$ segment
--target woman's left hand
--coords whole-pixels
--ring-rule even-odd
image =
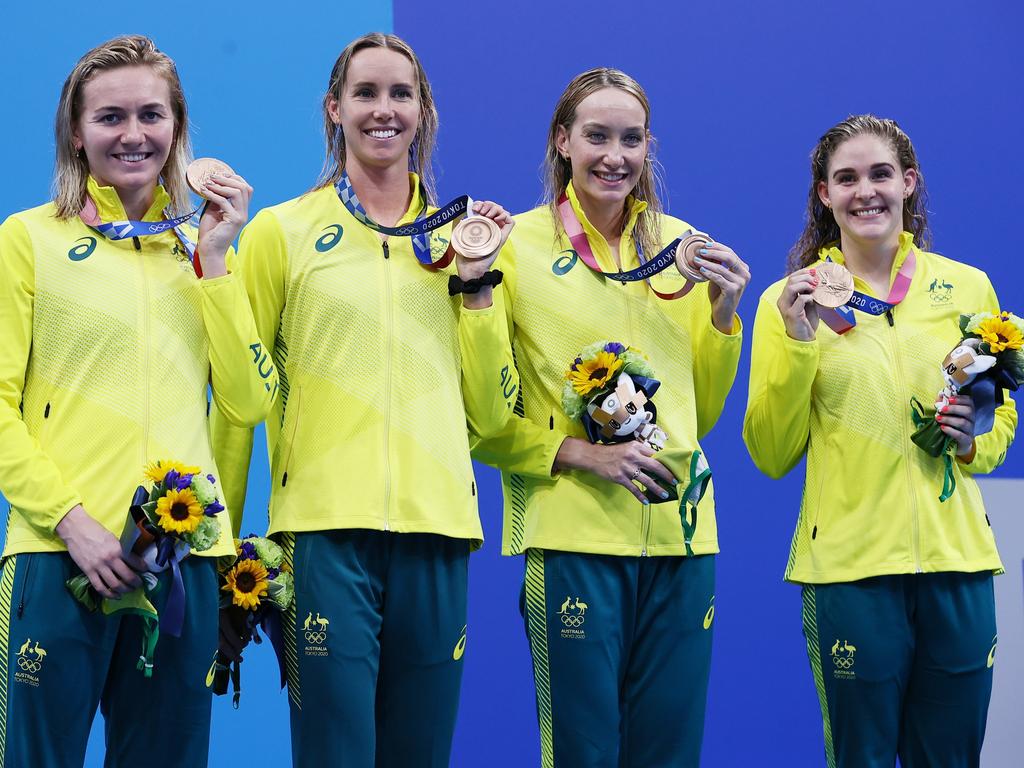
[[[490,201],[475,201],[473,207],[474,214],[488,218],[495,222],[500,227],[500,241],[494,252],[486,257],[478,259],[467,259],[456,253],[456,264],[460,278],[464,280],[479,278],[490,269],[513,228],[514,224],[511,214],[498,204]]]
[[[708,242],[701,250],[695,261],[700,270],[709,280],[708,295],[712,305],[712,322],[721,333],[729,334],[733,333],[733,321],[740,299],[751,277],[749,268],[732,249],[725,245],[715,242]]]
[[[476,259],[467,259],[456,252],[456,265],[459,276],[463,281],[480,278],[491,268],[514,226],[511,214],[498,204],[490,201],[475,201],[473,207],[474,214],[486,217],[495,222],[500,227],[500,241],[494,252],[484,258]],[[471,309],[482,309],[491,306],[493,302],[493,289],[489,286],[483,286],[477,294],[463,294],[463,305]]]
[[[229,248],[248,219],[248,209],[253,190],[243,177],[236,174],[215,174],[207,181],[202,194],[210,203],[203,214],[200,222],[198,250],[204,277],[209,278],[219,277],[227,273],[225,259]]]
[[[948,404],[940,407],[936,419],[943,433],[956,441],[957,448],[956,455],[969,461],[973,456],[974,450],[975,408],[972,398],[966,395],[959,394],[949,398]]]

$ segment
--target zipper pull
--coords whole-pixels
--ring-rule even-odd
[[[141,242],[137,236],[133,236],[132,239],[133,244],[136,251],[140,251],[142,250],[141,246]]]
[[[894,327],[894,319],[891,309],[885,312],[885,315],[888,321],[889,327]]]
[[[385,259],[389,259],[389,245],[387,240],[382,240],[382,245],[383,255]]]

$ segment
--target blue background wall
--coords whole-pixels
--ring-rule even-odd
[[[133,8],[122,22],[63,3],[8,8],[0,48],[0,168],[0,215],[46,200],[53,157],[52,118],[63,79],[83,51],[116,33],[150,33],[178,62],[192,111],[196,154],[223,157],[255,185],[254,211],[307,189],[321,164],[319,99],[335,56],[352,37],[372,29],[393,30],[409,40],[423,58],[438,101],[442,124],[437,158],[443,199],[463,192],[499,200],[516,212],[536,205],[540,192],[538,169],[551,110],[566,81],[585,68],[605,64],[627,70],[645,85],[653,105],[653,126],[669,186],[668,209],[733,246],[751,265],[755,276],[740,313],[749,329],[759,292],[782,274],[785,252],[799,232],[808,182],[807,156],[821,132],[850,113],[868,111],[897,118],[916,144],[930,191],[935,250],[988,270],[1004,306],[1024,313],[1024,285],[1015,226],[1024,167],[1019,145],[1024,116],[1019,83],[1024,61],[1018,39],[1024,15],[1017,3],[977,3],[966,16],[963,4],[867,2],[830,6],[801,0],[771,6],[728,0],[705,4],[655,2],[567,4],[527,2],[501,8],[454,0],[445,4],[396,0],[390,4],[250,4],[245,11],[215,3],[179,17],[180,8]],[[706,766],[820,764],[822,727],[799,628],[799,590],[780,581],[799,500],[802,474],[771,482],[753,468],[739,437],[746,392],[746,355],[724,414],[705,446],[716,474],[721,544],[714,659],[704,752]],[[453,766],[526,766],[538,763],[529,657],[516,607],[522,561],[499,558],[500,491],[495,472],[481,467],[481,509],[489,544],[472,559],[469,644]],[[249,651],[241,712],[219,699],[214,706],[213,765],[240,753],[253,757],[252,734],[258,734],[260,759],[281,764],[288,756],[286,699],[275,690],[269,648]],[[244,529],[262,531],[266,495],[265,458],[257,449],[260,469],[253,477]],[[1018,447],[1000,476],[1024,478],[1024,453]],[[101,764],[101,738],[92,739],[89,765]]]

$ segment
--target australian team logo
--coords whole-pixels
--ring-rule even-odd
[[[589,607],[587,603],[581,601],[579,597],[574,598],[567,596],[557,614],[563,626],[561,633],[562,638],[582,639],[586,636],[582,628],[586,619],[586,613]]]
[[[314,618],[313,612],[309,612],[303,624],[303,636],[306,642],[305,651],[306,656],[328,656],[328,651],[327,645],[329,620],[318,612]]]
[[[34,644],[31,638],[27,638],[19,650],[17,657],[17,670],[14,677],[16,681],[36,687],[40,684],[39,678],[47,652],[39,644],[37,640]]]
[[[939,306],[947,304],[952,300],[952,293],[954,286],[940,277],[936,277],[930,284],[928,290],[928,294],[933,306]]]
[[[846,640],[840,641],[838,638],[831,649],[831,655],[834,667],[834,677],[841,679],[852,679],[856,677],[854,670],[855,658],[857,648]]]

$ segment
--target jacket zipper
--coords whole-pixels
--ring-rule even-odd
[[[650,511],[651,507],[650,503],[642,503],[642,543],[641,556],[645,557],[649,554],[647,548],[651,525],[651,515]]]
[[[136,256],[141,284],[141,304],[140,311],[143,331],[142,335],[143,343],[142,368],[141,372],[143,403],[142,411],[143,427],[142,440],[140,444],[140,466],[145,466],[148,462],[148,451],[150,416],[150,389],[149,380],[150,358],[150,300],[144,256]],[[138,237],[132,237],[132,243],[137,254],[141,254],[142,247]]]
[[[911,507],[912,539],[911,543],[913,560],[916,573],[921,573],[919,534],[919,524],[917,504],[910,464],[909,460],[904,461],[908,492],[910,493]],[[889,335],[891,347],[894,354],[895,362],[894,368],[897,376],[897,391],[902,393],[904,402],[910,398],[906,385],[898,341],[896,335],[894,317],[890,309],[885,314],[891,330]],[[902,442],[905,447],[910,445],[910,437],[907,430],[906,419],[900,419],[900,425]]]
[[[392,287],[389,263],[389,247],[388,242],[385,238],[382,242],[382,250],[385,261],[384,269],[385,277],[385,298],[384,309],[386,317],[385,328],[385,368],[384,421],[383,451],[384,461],[384,531],[390,531],[390,500],[391,482],[389,454],[390,450],[389,432],[390,433],[392,347],[393,324]]]

